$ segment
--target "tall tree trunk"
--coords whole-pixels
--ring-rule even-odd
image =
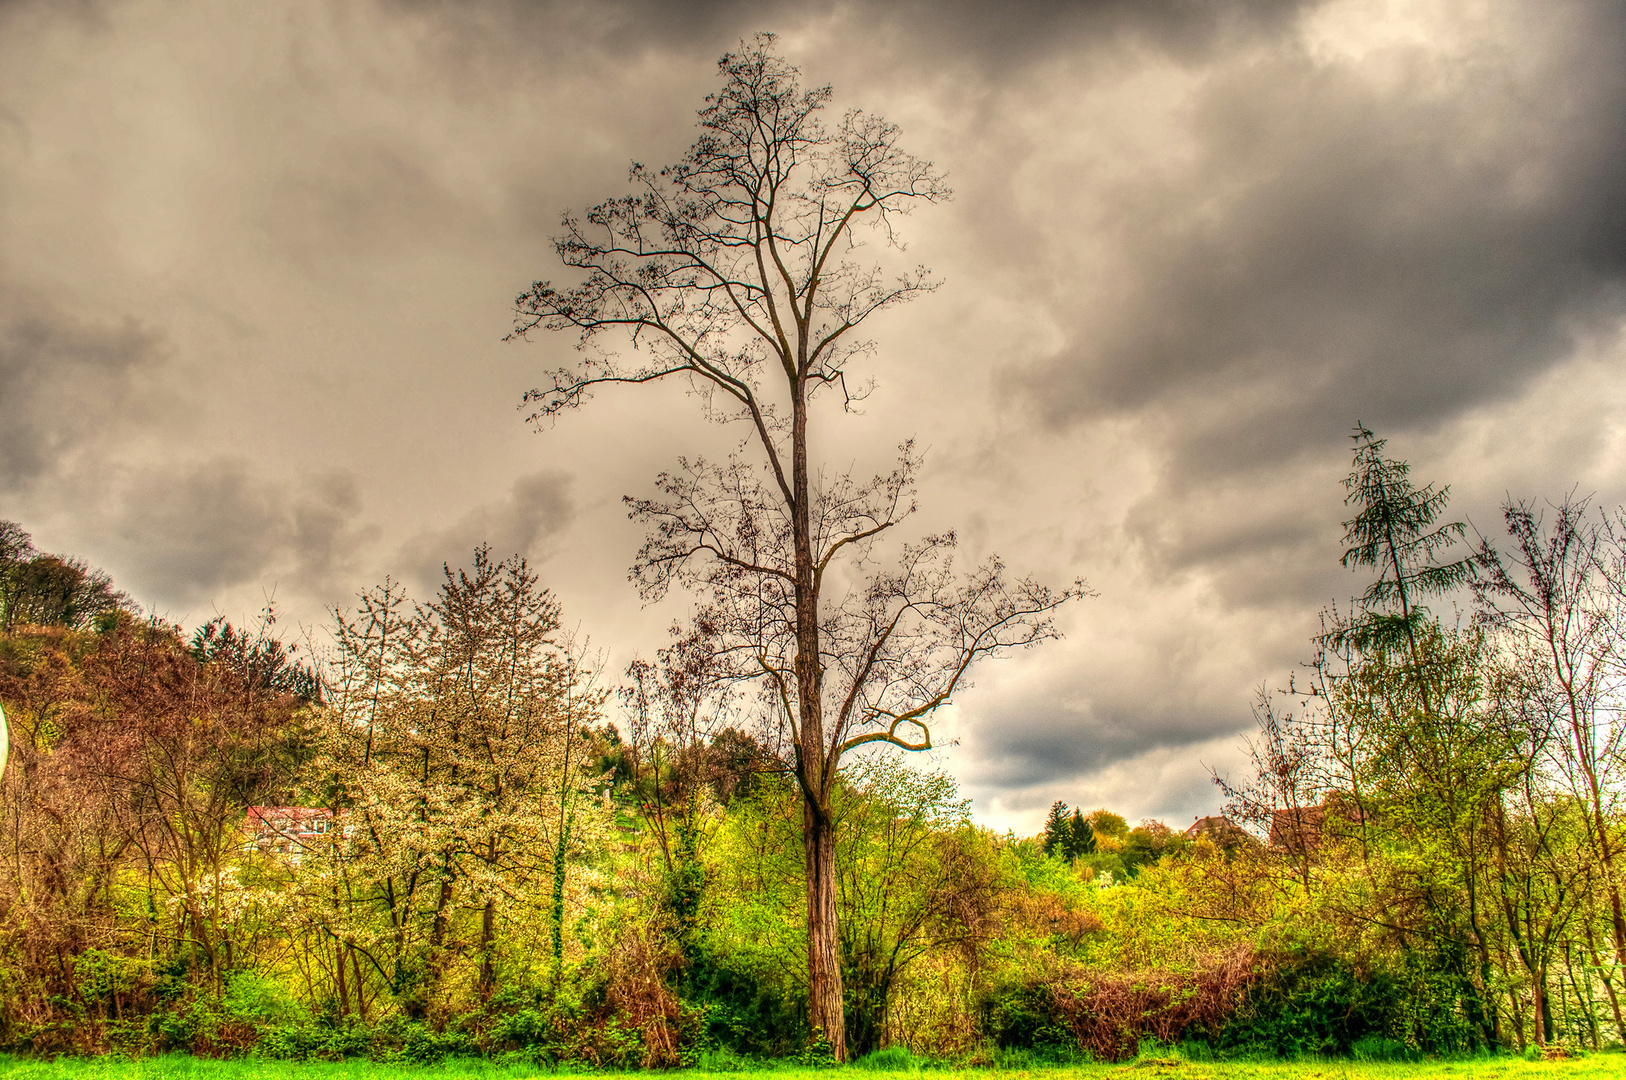
[[[1593,968],[1597,970],[1608,997],[1617,1031],[1617,1037],[1626,1041],[1626,1020],[1623,1016],[1618,994],[1611,978],[1613,972],[1605,973],[1598,951],[1595,936],[1590,920],[1583,918],[1583,924],[1587,937],[1588,954]]]
[[[1596,752],[1591,742],[1592,716],[1585,713],[1575,683],[1574,662],[1568,660],[1559,645],[1559,635],[1550,614],[1547,620],[1547,640],[1556,675],[1564,692],[1569,722],[1579,765],[1585,777],[1590,804],[1585,807],[1589,833],[1603,865],[1605,887],[1611,907],[1611,928],[1617,963],[1626,965],[1626,913],[1623,908],[1615,862],[1596,764]]]
[[[455,890],[455,884],[449,868],[443,869],[432,923],[429,947],[429,975],[422,1004],[426,1015],[431,1000],[428,995],[439,991],[449,961],[447,940],[449,935],[450,910]]]
[[[798,762],[803,799],[808,931],[810,1026],[823,1033],[837,1062],[847,1061],[843,984],[840,963],[838,918],[835,899],[835,824],[829,808],[836,764],[834,753],[827,754],[823,726],[818,591],[815,575],[811,520],[806,390],[802,376],[793,381],[792,450],[792,538],[794,550],[797,649],[795,667],[799,729]],[[802,340],[799,371],[806,371],[806,342]]]
[[[811,1024],[824,1034],[837,1061],[846,1061],[846,1043],[843,978],[840,966],[839,929],[835,897],[834,824],[827,807],[818,807],[813,800],[804,798],[805,863],[807,887],[808,943],[810,1014]]]
[[[1569,978],[1570,988],[1575,994],[1577,1009],[1581,1011],[1586,1024],[1586,1038],[1590,1039],[1594,1050],[1600,1049],[1599,1026],[1594,1001],[1590,989],[1590,978],[1586,979],[1585,986],[1581,979],[1577,978],[1573,956],[1573,943],[1567,940],[1564,947],[1566,972]],[[1582,967],[1585,976],[1585,956],[1583,952]]]
[[[335,957],[336,991],[338,998],[338,1015],[342,1018],[349,1014],[350,1008],[346,965],[347,959],[345,946],[342,940],[335,934],[334,939]]]
[[[1538,1044],[1545,1048],[1555,1042],[1555,1028],[1547,982],[1547,973],[1544,965],[1537,975],[1533,985],[1539,993],[1539,1031]]]
[[[552,876],[552,911],[551,942],[553,965],[553,979],[555,988],[561,985],[563,956],[563,924],[565,905],[566,863],[571,817],[563,814],[557,839]]]
[[[454,885],[452,875],[448,872],[441,877],[432,925],[430,943],[431,949],[437,951],[444,947],[449,929],[449,910],[454,892]]]
[[[352,966],[353,984],[355,988],[356,1010],[359,1019],[365,1024],[368,1019],[368,1005],[365,993],[365,984],[359,955],[353,945],[347,945],[347,954]]]
[[[482,1001],[489,1001],[493,994],[495,986],[495,953],[494,946],[495,900],[488,898],[484,905],[482,916],[480,949],[481,957],[481,966],[479,984],[480,997]]]
[[[1493,967],[1485,932],[1481,924],[1478,893],[1479,873],[1479,861],[1464,858],[1464,881],[1468,898],[1468,915],[1471,941],[1478,963],[1478,975],[1467,979],[1472,995],[1472,1002],[1468,1019],[1478,1026],[1481,1036],[1489,1047],[1496,1048],[1500,1043],[1500,1036],[1498,1012],[1489,992],[1493,977]]]
[[[336,977],[336,989],[339,1000],[338,1015],[343,1017],[349,1014],[349,1000],[346,965],[348,959],[344,939],[335,931],[333,935],[334,941]],[[341,905],[338,884],[332,886],[332,901],[336,923],[341,915]]]

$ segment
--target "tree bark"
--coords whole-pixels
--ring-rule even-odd
[[[840,965],[839,930],[835,898],[834,835],[833,822],[827,810],[804,798],[805,861],[807,885],[809,991],[810,1019],[813,1027],[824,1035],[836,1060],[846,1061],[846,1043],[843,981]]]
[[[344,943],[336,934],[334,938],[335,953],[336,991],[338,998],[338,1015],[342,1018],[348,1016],[350,1009],[346,965],[347,958]]]
[[[450,872],[447,868],[441,877],[429,943],[429,976],[421,1004],[427,1016],[431,995],[439,992],[449,959],[447,941],[450,928],[450,910],[456,887]]]
[[[830,808],[834,763],[827,754],[823,726],[818,592],[815,580],[809,490],[806,385],[800,377],[792,382],[792,511],[797,624],[795,669],[799,728],[799,768],[803,800],[807,914],[810,1022],[816,1034],[822,1032],[836,1061],[847,1061],[838,917],[835,899],[835,824]],[[799,346],[805,371],[805,334]]]
[[[1617,1031],[1617,1037],[1626,1041],[1626,1018],[1623,1017],[1618,994],[1610,976],[1604,973],[1593,930],[1589,921],[1583,918],[1583,924],[1587,937],[1588,955],[1594,968],[1600,973],[1600,978],[1608,997]]]
[[[479,983],[479,993],[482,1001],[489,1001],[495,989],[495,958],[494,939],[495,917],[495,900],[487,898],[482,914],[481,940],[480,944],[481,964]]]
[[[346,946],[347,954],[352,966],[353,980],[353,985],[355,989],[356,1014],[363,1023],[367,1023],[368,1017],[367,999],[365,995],[365,986],[360,958],[353,944]]]
[[[1555,1041],[1555,1027],[1547,984],[1547,974],[1544,966],[1537,975],[1532,987],[1538,992],[1539,1014],[1539,1026],[1538,1045],[1544,1048]]]

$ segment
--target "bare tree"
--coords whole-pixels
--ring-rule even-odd
[[[36,552],[28,533],[14,522],[0,520],[0,628],[8,632],[17,625],[59,625],[82,630],[103,613],[120,610],[135,613],[136,607],[125,593],[115,590],[109,575],[72,556],[62,557]]]
[[[904,441],[896,469],[866,481],[819,471],[811,446],[809,408],[821,396],[848,408],[870,388],[850,369],[873,349],[857,334],[871,316],[932,290],[936,283],[922,266],[890,278],[879,264],[855,261],[856,230],[865,226],[893,245],[896,220],[919,202],[939,202],[951,194],[937,169],[899,149],[897,127],[856,109],[828,129],[820,119],[831,89],[801,87],[796,69],[772,51],[773,36],[764,34],[719,61],[724,84],[699,113],[700,136],[679,163],[659,171],[632,166],[633,193],[565,218],[555,247],[564,265],[584,272],[578,285],[561,289],[539,281],[517,299],[516,335],[540,329],[578,333],[583,358],[526,395],[532,422],[545,423],[607,385],[684,380],[713,420],[747,425],[741,451],[724,464],[685,460],[659,480],[659,498],[630,501],[632,515],[651,526],[633,572],[646,599],[659,599],[674,582],[698,593],[715,628],[718,663],[739,682],[753,682],[788,735],[804,814],[811,1025],[824,1033],[838,1059],[846,1059],[833,861],[835,830],[830,801],[841,756],[857,745],[883,742],[908,751],[930,748],[929,718],[961,687],[974,660],[1055,636],[1051,613],[1084,586],[1054,591],[1027,579],[1011,582],[995,559],[962,578],[952,568],[953,533],[926,537],[883,565],[873,545],[910,515],[919,455]],[[630,353],[602,347],[605,333],[627,333]]]
[[[696,864],[694,844],[708,767],[706,757],[726,715],[729,684],[718,661],[713,629],[705,619],[690,627],[672,626],[673,644],[659,651],[655,662],[635,658],[629,665],[620,695],[629,723],[629,759],[639,810],[659,844],[668,875],[682,872],[684,863]]]
[[[1308,896],[1312,889],[1311,870],[1323,823],[1317,812],[1330,787],[1329,764],[1323,737],[1311,722],[1282,709],[1263,685],[1257,688],[1252,711],[1258,730],[1257,737],[1244,736],[1254,774],[1235,784],[1210,769],[1213,781],[1228,798],[1223,810],[1227,818],[1244,821],[1277,844]]]
[[[1584,813],[1588,842],[1601,866],[1616,964],[1626,966],[1626,916],[1623,912],[1618,825],[1618,785],[1614,773],[1626,744],[1626,728],[1621,717],[1622,675],[1620,582],[1626,581],[1626,564],[1617,553],[1611,558],[1609,529],[1590,517],[1587,500],[1567,496],[1552,508],[1551,521],[1531,502],[1508,500],[1502,508],[1511,550],[1504,552],[1487,537],[1480,540],[1481,579],[1473,583],[1482,621],[1509,633],[1519,669],[1525,673],[1523,707],[1543,714],[1542,725],[1558,737],[1541,740],[1555,770]],[[1605,981],[1618,1028],[1622,1025],[1621,1001],[1613,981]]]

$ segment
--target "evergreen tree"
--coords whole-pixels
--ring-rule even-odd
[[[1093,829],[1089,821],[1077,810],[1070,811],[1064,802],[1058,800],[1052,806],[1047,817],[1042,842],[1042,851],[1047,855],[1059,853],[1068,860],[1093,853],[1096,847]]]
[[[1042,851],[1047,856],[1053,854],[1066,838],[1068,830],[1068,806],[1059,800],[1053,803],[1048,814],[1042,836]]]
[[[1096,847],[1093,829],[1089,821],[1076,809],[1068,821],[1068,832],[1066,846],[1066,853],[1069,858],[1073,858],[1094,853]]]
[[[1469,582],[1479,561],[1474,555],[1442,564],[1436,557],[1464,536],[1466,526],[1460,521],[1433,527],[1448,503],[1449,487],[1413,487],[1407,462],[1382,456],[1386,443],[1363,425],[1356,425],[1352,470],[1345,480],[1346,504],[1360,508],[1355,517],[1344,523],[1346,549],[1340,562],[1348,568],[1367,567],[1377,569],[1379,576],[1355,602],[1355,612],[1339,621],[1320,639],[1325,646],[1341,652],[1351,650],[1372,656],[1404,648],[1415,666],[1419,661],[1418,629],[1433,618],[1420,599],[1442,595]]]

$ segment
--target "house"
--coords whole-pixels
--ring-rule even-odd
[[[1329,823],[1337,828],[1363,824],[1369,820],[1369,815],[1351,797],[1336,793],[1323,804],[1276,809],[1272,814],[1269,842],[1271,848],[1301,854],[1315,853],[1319,850]]]
[[[246,846],[259,852],[282,855],[297,865],[305,852],[334,827],[333,812],[327,808],[250,806],[247,810],[245,821]]]
[[[1302,854],[1317,851],[1321,846],[1326,815],[1325,805],[1280,808],[1273,811],[1268,843],[1271,848]]]
[[[1217,847],[1229,849],[1243,843],[1257,842],[1254,838],[1229,818],[1218,815],[1197,818],[1184,832],[1186,839],[1195,840],[1206,835]]]

